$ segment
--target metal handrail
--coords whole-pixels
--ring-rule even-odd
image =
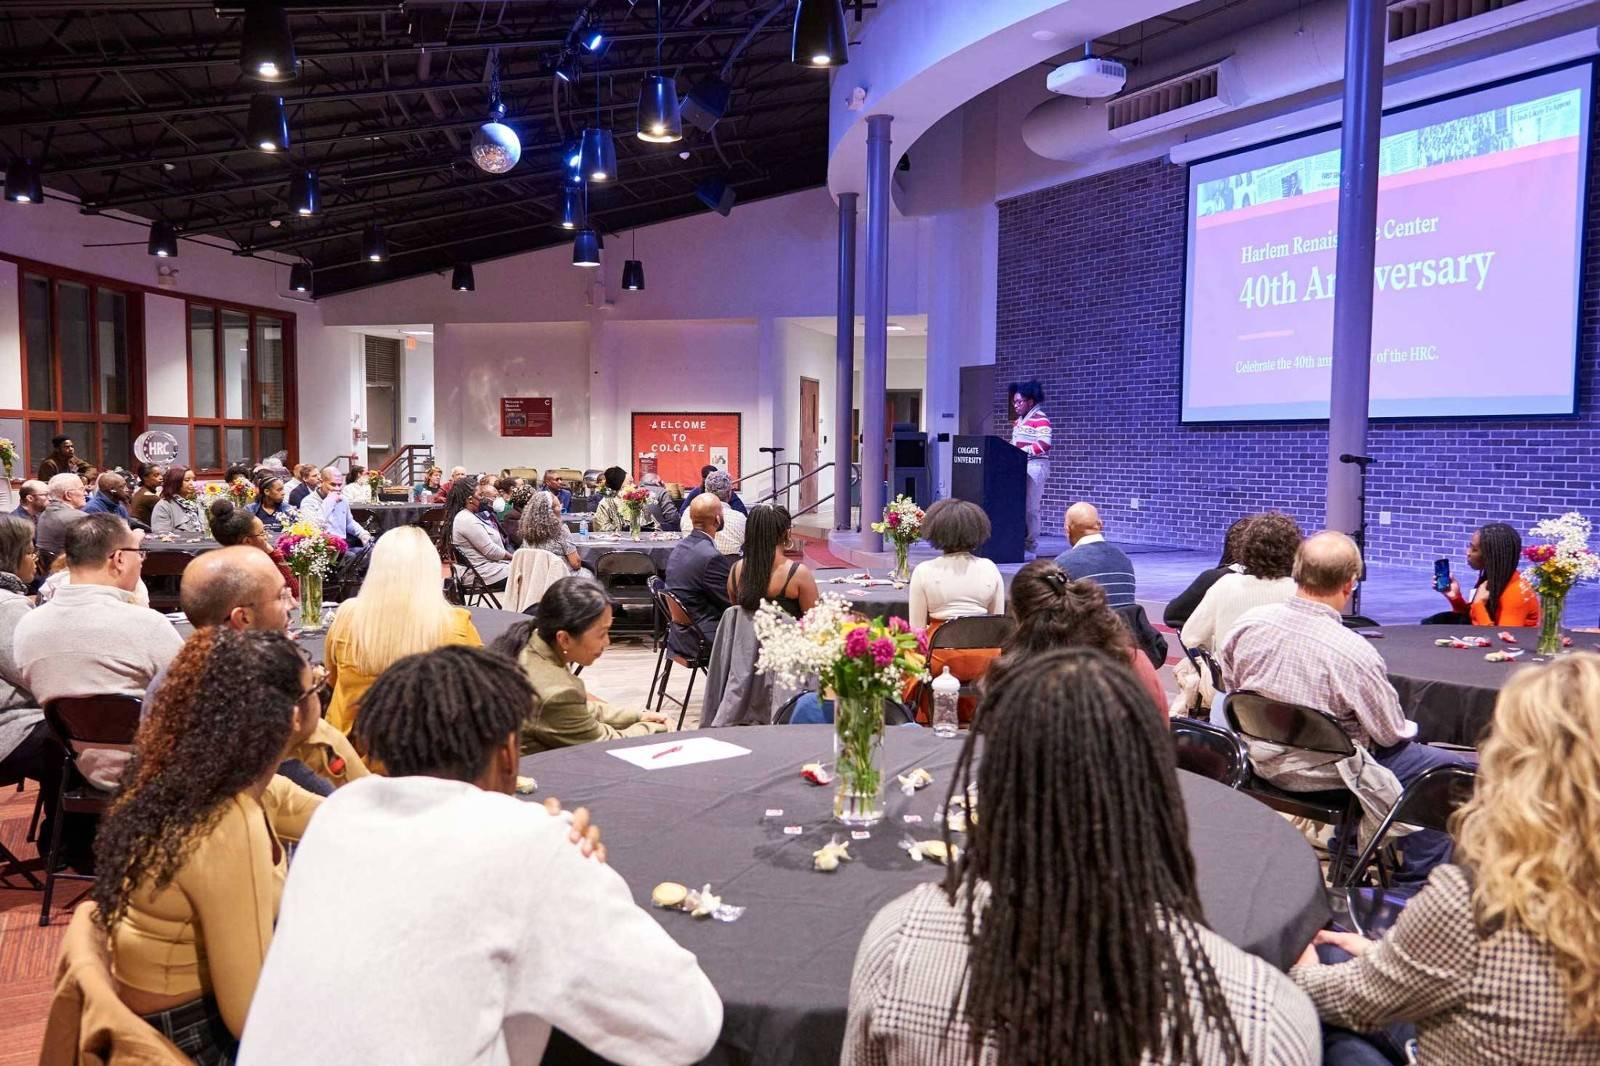
[[[797,461],[783,461],[774,463],[768,467],[752,472],[747,473],[738,478],[732,480],[732,488],[736,490],[745,482],[776,470],[781,467],[795,466],[800,468],[801,464]]]
[[[836,466],[833,460],[808,472],[786,485],[774,489],[772,493],[757,502],[766,503],[776,498],[779,493],[785,493],[808,479]],[[796,518],[816,510],[824,503],[834,499],[836,493],[830,493],[809,506],[794,513],[790,516]],[[850,485],[854,486],[860,483],[860,469],[858,463],[851,463]]]

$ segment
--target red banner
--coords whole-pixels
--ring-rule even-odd
[[[500,435],[504,437],[553,437],[553,401],[550,397],[508,398],[502,397],[501,402]]]
[[[699,485],[701,467],[715,465],[735,478],[739,477],[741,415],[736,413],[635,412],[632,416],[632,467],[636,478],[641,474],[638,456],[651,453],[657,457],[657,471],[664,482],[677,482],[687,490]]]

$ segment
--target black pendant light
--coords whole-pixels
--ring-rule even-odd
[[[362,239],[362,257],[370,263],[383,263],[388,257],[388,248],[381,224],[373,223],[366,226]]]
[[[611,131],[600,126],[600,102],[599,69],[597,64],[595,72],[595,125],[582,132],[580,166],[584,181],[599,183],[614,180],[617,175],[617,159],[614,139]]]
[[[581,188],[568,186],[562,189],[562,212],[560,227],[566,230],[574,231],[585,226],[587,217],[584,192]]]
[[[246,76],[260,80],[271,81],[289,80],[298,76],[299,65],[286,11],[277,3],[251,2],[246,5],[239,65]]]
[[[290,291],[308,293],[312,288],[312,269],[309,264],[301,263],[291,265],[289,285]]]
[[[317,170],[305,170],[297,172],[291,176],[289,195],[289,208],[297,215],[303,217],[315,216],[320,208],[320,191]]]
[[[641,87],[637,118],[637,135],[639,139],[651,143],[670,143],[682,139],[682,125],[681,112],[674,79],[661,72],[662,30],[661,0],[656,1],[657,34],[656,47],[656,71],[646,76]]]
[[[452,290],[458,292],[475,292],[475,279],[472,265],[468,263],[460,263],[455,266],[453,271],[451,285]]]
[[[637,229],[631,233],[632,247],[632,258],[627,259],[624,263],[621,281],[622,289],[628,291],[641,291],[645,289],[644,271],[642,263],[637,257]]]
[[[591,268],[600,266],[600,246],[598,236],[594,229],[587,226],[578,230],[574,239],[572,261],[575,266]]]
[[[4,199],[10,202],[25,204],[42,202],[43,197],[42,186],[39,168],[30,159],[13,156],[7,164],[4,188]]]
[[[848,64],[848,37],[845,17],[841,0],[798,0],[791,42],[791,62],[814,67],[836,67]]]
[[[169,221],[157,220],[150,225],[147,249],[149,255],[165,258],[177,257],[178,253],[177,237],[175,229]]]
[[[283,97],[275,94],[257,94],[252,97],[249,107],[246,138],[249,147],[265,152],[287,151],[289,144],[289,127]]]

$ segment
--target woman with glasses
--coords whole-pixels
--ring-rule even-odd
[[[278,765],[312,732],[321,712],[315,673],[299,649],[281,633],[233,630],[219,626],[198,630],[178,653],[136,738],[135,751],[95,842],[97,919],[107,933],[117,990],[123,1002],[202,1066],[231,1064],[270,941],[287,868],[284,840],[299,840],[320,800],[274,773]]]
[[[259,549],[269,556],[282,574],[292,597],[298,601],[300,591],[299,582],[276,547],[263,522],[253,508],[239,508],[230,500],[223,499],[212,502],[209,513],[209,523],[212,535],[222,546],[243,545]]]

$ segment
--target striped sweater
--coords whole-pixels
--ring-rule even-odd
[[[1013,423],[1011,443],[1031,457],[1040,458],[1048,456],[1051,448],[1051,422],[1040,406],[1036,405]]]

